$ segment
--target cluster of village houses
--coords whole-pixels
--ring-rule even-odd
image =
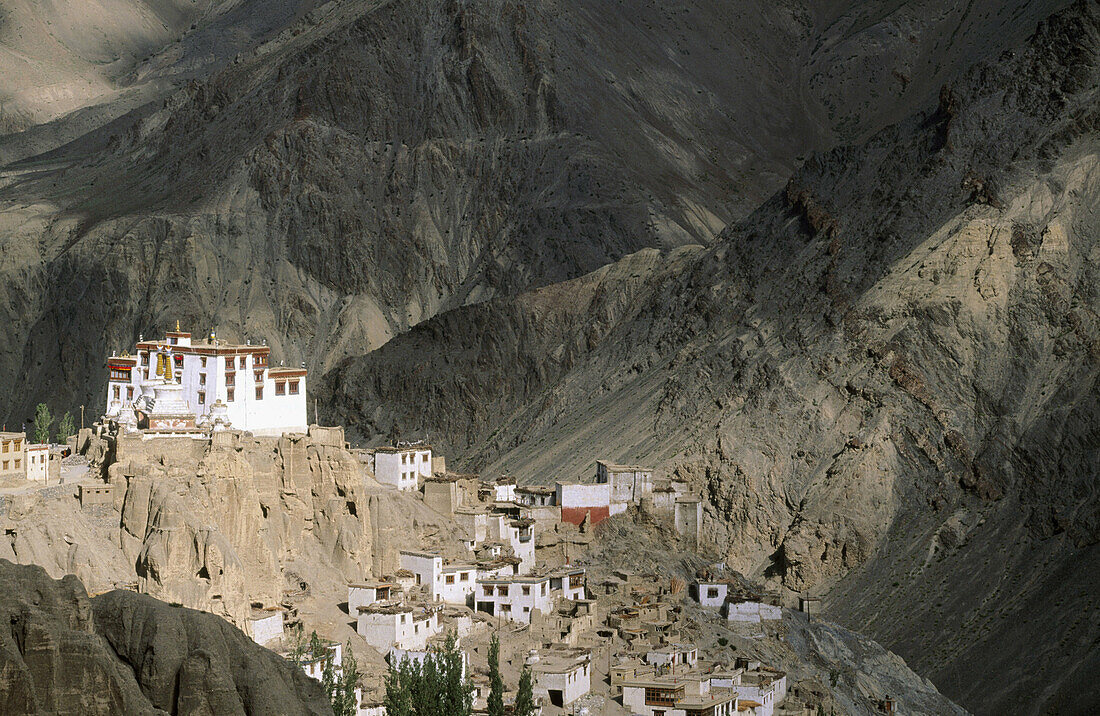
[[[550,568],[535,561],[538,531],[569,523],[583,530],[636,506],[665,519],[688,544],[699,542],[703,507],[684,482],[656,479],[648,469],[599,461],[592,483],[559,482],[554,486],[521,486],[508,477],[491,480],[448,472],[443,459],[422,443],[360,450],[360,459],[377,482],[401,491],[419,492],[425,505],[452,520],[459,529],[463,559],[447,559],[440,551],[402,549],[399,570],[347,585],[347,606],[359,635],[392,664],[405,657],[419,661],[450,631],[463,645],[494,632],[522,640],[541,710],[567,714],[595,693],[618,700],[630,713],[648,716],[772,716],[787,694],[786,675],[754,661],[718,662],[705,660],[683,635],[680,618],[688,591],[677,579],[663,585],[655,575],[618,574],[592,585],[584,568],[566,563]],[[306,431],[305,368],[270,367],[268,346],[223,342],[212,333],[199,341],[178,327],[162,340],[139,339],[135,353],[110,356],[106,411],[97,428],[153,439],[163,436],[203,437],[222,430],[243,429],[258,435]],[[690,594],[702,606],[732,621],[764,623],[780,619],[780,608],[758,596],[739,593],[728,580],[702,578],[691,586]],[[257,609],[247,628],[257,643],[286,646],[284,608]],[[24,437],[2,434],[0,466],[26,470],[26,460],[37,459],[38,446],[26,446]],[[302,668],[319,679],[326,659],[341,667],[344,647],[331,642],[328,654],[306,658]],[[485,712],[489,684],[484,673],[469,673],[475,692],[475,712]],[[359,716],[381,716],[385,712],[377,695],[367,698],[360,694]],[[593,690],[597,658],[603,668]]]
[[[554,488],[520,486],[510,478],[487,479],[451,473],[426,444],[407,444],[361,452],[377,481],[398,490],[419,491],[425,504],[456,522],[466,559],[447,559],[440,551],[401,549],[399,570],[380,578],[348,584],[347,604],[358,634],[393,665],[401,659],[424,660],[430,648],[452,630],[462,643],[483,640],[492,632],[512,635],[530,648],[525,660],[532,672],[539,706],[566,712],[596,691],[619,701],[630,713],[648,716],[771,716],[787,692],[786,675],[756,662],[715,663],[700,658],[696,646],[684,642],[679,620],[687,590],[682,585],[661,585],[655,577],[620,573],[595,585],[589,584],[585,568],[568,564],[550,568],[537,566],[535,551],[537,531],[562,523],[589,526],[638,504],[667,519],[687,539],[698,539],[700,504],[681,484],[655,482],[651,470],[599,461],[593,484],[558,483]],[[702,577],[691,585],[690,595],[702,606],[731,621],[764,623],[781,619],[781,609],[763,597],[742,592],[727,579]],[[262,644],[282,631],[278,614],[258,614],[251,630]],[[486,711],[489,685],[487,675],[474,673],[475,713]],[[594,681],[596,659],[606,659],[604,686]],[[361,705],[361,715],[383,714],[381,705],[368,700]]]

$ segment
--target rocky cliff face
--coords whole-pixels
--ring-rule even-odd
[[[318,683],[271,652],[253,643],[248,637],[217,616],[166,605],[145,595],[116,591],[91,599],[75,576],[53,581],[40,567],[15,565],[0,559],[0,612],[9,628],[0,633],[0,711],[6,714],[203,714],[331,714],[331,708]]]
[[[587,474],[597,456],[653,463],[688,479],[708,496],[707,525],[714,551],[733,564],[791,590],[828,589],[832,613],[880,638],[970,709],[995,714],[1026,701],[1028,713],[1089,709],[1085,674],[1096,672],[1089,645],[1100,629],[1092,615],[1089,579],[1097,558],[1097,501],[1090,482],[1096,463],[1096,245],[1096,87],[1100,72],[1100,10],[1084,1],[1042,23],[1028,42],[946,84],[932,107],[861,144],[812,157],[781,191],[708,249],[640,255],[566,285],[438,316],[363,359],[345,361],[328,378],[325,396],[336,415],[375,437],[395,425],[423,431],[485,471],[506,470],[533,480]],[[1004,678],[1008,664],[1026,664],[1030,650],[1008,648],[1036,640],[1050,646],[1048,668]],[[428,396],[428,408],[405,407],[402,395]],[[1045,593],[1058,595],[1052,607],[1036,608]]]
[[[0,546],[8,560],[38,563],[57,576],[72,572],[96,589],[131,583],[154,597],[219,614],[244,627],[253,601],[269,606],[282,603],[285,590],[298,591],[303,581],[318,588],[371,574],[375,559],[371,501],[363,492],[363,476],[357,458],[345,450],[342,430],[314,428],[310,435],[288,435],[278,440],[247,439],[231,433],[219,434],[212,445],[189,439],[145,442],[123,439],[116,447],[117,460],[106,470],[115,489],[115,506],[80,510],[68,495],[40,496],[10,507],[3,521],[8,537]]]

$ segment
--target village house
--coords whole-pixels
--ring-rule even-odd
[[[337,677],[341,676],[343,672],[343,646],[337,642],[330,642],[325,645],[325,653],[306,656],[299,662],[306,674],[317,681],[322,681],[326,664],[331,662],[334,672]],[[355,689],[356,709],[356,716],[385,716],[385,708],[379,704],[366,704],[363,700],[362,689],[357,685]],[[287,658],[288,654],[283,652],[283,656]]]
[[[555,505],[555,492],[553,487],[531,485],[529,486],[519,486],[515,488],[514,495],[517,503],[532,507],[547,507]]]
[[[645,662],[656,667],[667,667],[673,672],[678,668],[693,668],[697,664],[698,652],[695,644],[673,643],[648,651],[645,657]]]
[[[520,573],[528,573],[534,569],[535,563],[535,543],[532,526],[533,520],[521,518],[507,520],[504,525],[504,530],[499,538],[511,545],[514,556],[520,560]]]
[[[375,605],[358,608],[356,631],[371,646],[381,654],[386,655],[392,647],[408,650],[421,650],[425,649],[429,639],[441,630],[438,608],[408,604],[384,605]]]
[[[554,610],[548,615],[540,619],[535,612],[532,617],[532,638],[537,638],[543,642],[556,643],[571,646],[578,646],[586,636],[590,636],[597,628],[597,604],[595,600],[563,601],[559,602]]]
[[[410,570],[416,577],[416,583],[425,587],[432,600],[464,605],[470,602],[470,598],[473,593],[477,575],[477,566],[472,564],[445,564],[441,555],[431,552],[412,550],[401,550],[400,555],[401,568]]]
[[[556,482],[555,487],[555,502],[559,507],[562,522],[580,525],[587,519],[590,524],[595,525],[612,515],[609,484],[589,484]],[[626,509],[624,504],[621,511]]]
[[[782,619],[782,609],[777,606],[755,601],[736,601],[732,599],[725,605],[727,621],[758,623],[762,621],[777,620]]]
[[[701,579],[692,583],[691,588],[692,595],[701,606],[706,608],[721,609],[725,603],[729,592],[729,583],[723,580],[711,580]]]
[[[756,661],[741,661],[745,666],[730,671],[713,673],[710,677],[712,685],[733,689],[743,702],[751,701],[756,703],[755,716],[773,716],[775,709],[785,701],[787,693],[787,678],[784,672],[765,667]]]
[[[475,595],[476,610],[492,615],[498,615],[510,620],[526,624],[530,624],[532,612],[537,610],[543,614],[549,614],[553,608],[554,598],[551,593],[549,576],[516,576],[510,577],[478,580]]]
[[[651,470],[636,466],[619,465],[599,459],[596,464],[596,483],[609,486],[610,503],[618,505],[638,504],[652,492],[654,484]]]
[[[494,480],[483,482],[483,488],[488,491],[487,497],[491,501],[504,503],[516,501],[516,494],[517,484],[515,478],[506,476],[502,476]]]
[[[424,478],[422,488],[425,505],[443,515],[453,515],[460,510],[476,509],[479,480],[477,475],[468,475],[447,472],[436,473]]]
[[[580,600],[586,597],[585,589],[586,581],[584,568],[566,566],[551,572],[550,577],[551,590],[553,594],[567,600]]]
[[[479,559],[477,563],[477,580],[503,578],[518,575],[520,563],[518,559],[509,556],[484,559]]]
[[[263,645],[282,637],[284,633],[284,611],[279,606],[260,609],[252,609],[248,624],[248,633],[257,644]]]
[[[45,484],[49,481],[50,467],[50,449],[48,444],[25,444],[25,458],[26,478],[31,481],[40,482]]]
[[[442,581],[437,590],[438,597],[432,597],[446,603],[463,605],[472,604],[472,596],[475,590],[477,575],[477,568],[475,564],[444,564],[442,570]]]
[[[462,506],[453,511],[453,517],[457,525],[464,530],[467,547],[473,550],[489,540],[501,540],[506,531],[505,522],[507,518],[504,514],[492,511],[484,506]]]
[[[577,648],[561,648],[532,652],[526,661],[534,677],[534,695],[543,697],[553,706],[564,707],[589,693],[591,686],[592,655],[590,650]]]
[[[9,478],[23,478],[27,475],[24,463],[26,438],[24,432],[0,432],[0,479]]]
[[[633,713],[642,716],[738,716],[738,694],[730,688],[713,687],[708,679],[692,676],[657,676],[625,681],[621,683],[623,705]]]
[[[358,608],[388,601],[399,591],[394,583],[381,581],[368,581],[348,583],[348,612],[353,615],[357,614]]]
[[[431,447],[423,444],[400,444],[396,447],[380,447],[374,449],[371,468],[376,480],[382,484],[390,485],[404,491],[418,489],[421,481],[432,476],[432,454]]]
[[[622,694],[622,686],[624,682],[639,681],[647,681],[656,676],[656,670],[652,665],[646,664],[634,658],[626,658],[611,667],[609,675],[612,696],[618,696]]]
[[[702,526],[703,518],[701,497],[693,495],[683,495],[675,498],[674,509],[674,526],[678,534],[685,538],[692,545],[698,545],[702,537]]]
[[[191,333],[179,330],[167,332],[163,340],[138,340],[135,355],[125,354],[108,356],[107,417],[128,423],[127,416],[134,415],[138,418],[135,428],[155,430],[194,428],[205,417],[210,421],[215,402],[224,407],[224,420],[237,429],[250,431],[257,435],[279,435],[286,432],[303,432],[307,431],[306,369],[269,366],[270,349],[267,345],[235,344],[218,339],[213,333],[206,339],[193,341]],[[166,397],[179,409],[157,423],[147,423],[154,410],[166,416],[163,403]],[[178,396],[155,390],[162,384],[179,385]]]

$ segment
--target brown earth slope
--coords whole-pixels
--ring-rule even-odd
[[[1083,713],[1098,706],[1089,682],[1100,672],[1094,645],[1100,634],[1095,595],[1100,533],[1097,379],[1100,356],[1097,245],[1100,7],[1084,1],[1044,22],[1028,41],[944,86],[932,108],[883,131],[863,145],[813,156],[778,195],[723,234],[713,247],[637,255],[570,283],[440,315],[365,358],[345,361],[327,377],[324,396],[335,416],[374,440],[395,432],[428,432],[433,443],[467,459],[465,467],[541,481],[588,475],[597,456],[652,463],[690,479],[706,496],[711,549],[731,564],[793,590],[828,590],[828,612],[881,640],[958,701],[976,712]]]

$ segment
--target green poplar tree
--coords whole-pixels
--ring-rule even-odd
[[[330,694],[330,699],[335,716],[356,716],[358,705],[355,692],[358,685],[359,676],[356,660],[351,652],[351,646],[350,642],[345,646],[340,673],[334,678]],[[332,658],[328,661],[331,665]]]
[[[383,702],[387,716],[415,716],[412,701],[411,686],[413,666],[406,655],[396,665],[391,664],[385,678],[385,694]]]
[[[490,642],[488,656],[488,662],[490,681],[490,689],[487,701],[488,716],[504,716],[504,709],[503,698],[504,686],[499,667],[499,654],[500,648],[498,636],[494,633]]]
[[[386,676],[384,704],[388,716],[469,716],[472,709],[472,689],[470,683],[463,675],[463,655],[457,644],[457,638],[453,632],[448,634],[442,646],[431,648],[422,661],[418,663],[405,656],[396,664],[391,664]]]
[[[63,445],[67,440],[71,436],[76,432],[74,419],[70,412],[66,412],[59,422],[56,437],[56,442]]]
[[[47,405],[43,403],[39,403],[36,408],[34,419],[34,430],[35,442],[40,444],[49,443],[50,433],[54,420]]]
[[[464,655],[458,647],[457,636],[454,631],[449,631],[445,639],[442,650],[435,655],[435,660],[439,662],[438,669],[441,679],[443,713],[465,715],[470,714],[472,707],[472,689],[470,684],[464,676]]]
[[[535,707],[533,693],[533,676],[530,667],[524,664],[519,681],[517,694],[514,707],[514,716],[533,716],[535,712]]]

